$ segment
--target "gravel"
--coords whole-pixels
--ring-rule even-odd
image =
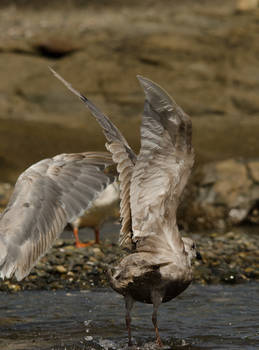
[[[102,244],[80,249],[75,248],[73,239],[59,239],[47,255],[42,258],[28,276],[22,281],[18,283],[15,279],[0,281],[0,291],[8,291],[15,292],[23,290],[56,290],[60,289],[69,290],[84,290],[103,286],[107,287],[109,284],[107,277],[107,269],[113,265],[123,254],[123,253],[117,245],[106,240]],[[208,284],[217,283],[231,283],[231,284],[255,280],[259,281],[259,242],[256,235],[243,233],[229,232],[224,234],[218,233],[195,234],[191,235],[197,243],[198,248],[204,261],[195,261],[194,272],[194,283]]]

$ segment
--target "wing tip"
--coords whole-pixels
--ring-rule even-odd
[[[163,89],[160,85],[149,79],[140,75],[137,75],[137,79],[139,80],[140,84],[143,88],[146,99],[155,109],[160,110],[165,108],[170,109],[176,109],[177,105],[173,98],[168,94],[166,90]]]
[[[89,108],[90,101],[87,98],[74,88],[73,88],[72,84],[65,80],[60,74],[55,71],[52,67],[48,66],[49,69],[56,78],[64,84],[67,88],[69,90],[75,94],[77,96],[85,103],[86,103]]]
[[[184,118],[186,123],[188,119],[191,123],[191,119],[190,116],[186,114],[183,110],[167,92],[165,89],[164,89],[158,84],[147,78],[140,75],[137,75],[137,79],[138,79],[144,91],[146,99],[151,106],[156,110],[159,112],[165,111],[169,112],[174,111],[179,115],[181,119]]]
[[[48,68],[55,77],[62,81],[63,81],[63,79],[52,67],[48,65]]]

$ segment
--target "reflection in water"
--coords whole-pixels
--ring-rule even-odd
[[[21,292],[17,294],[0,293],[1,306],[0,317],[0,349],[4,350],[37,349],[45,350],[108,349],[127,349],[127,336],[124,324],[124,305],[123,298],[110,290],[100,289],[95,291],[57,292],[42,291],[36,292]],[[159,311],[159,322],[162,338],[166,345],[165,349],[245,349],[254,350],[259,341],[258,318],[258,302],[259,283],[232,286],[206,286],[194,285],[173,301],[162,305]],[[152,306],[136,303],[132,316],[132,328],[135,343],[144,349],[154,349],[154,333],[151,321]]]

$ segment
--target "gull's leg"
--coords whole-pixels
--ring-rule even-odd
[[[95,243],[90,242],[86,243],[82,243],[79,238],[78,231],[78,227],[74,227],[73,230],[73,231],[75,238],[75,242],[76,240],[75,244],[77,248],[81,248],[93,245]]]
[[[155,329],[156,337],[156,343],[157,343],[159,347],[161,347],[163,346],[159,333],[157,322],[157,315],[158,309],[162,301],[162,299],[161,295],[159,291],[153,290],[152,293],[151,298],[152,296],[153,308],[152,321]]]
[[[100,244],[100,233],[99,228],[94,227],[96,228],[94,228],[95,236],[95,244]]]
[[[82,243],[80,241],[78,233],[78,227],[73,227],[73,231],[75,238],[75,244],[77,248],[80,248]]]
[[[131,333],[131,318],[130,313],[133,307],[134,303],[134,300],[128,293],[125,297],[126,317],[125,315],[126,326],[128,331],[128,346],[132,346]]]

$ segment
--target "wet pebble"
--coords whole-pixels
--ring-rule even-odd
[[[62,273],[66,273],[67,271],[67,269],[62,265],[57,265],[55,268],[57,272]]]

